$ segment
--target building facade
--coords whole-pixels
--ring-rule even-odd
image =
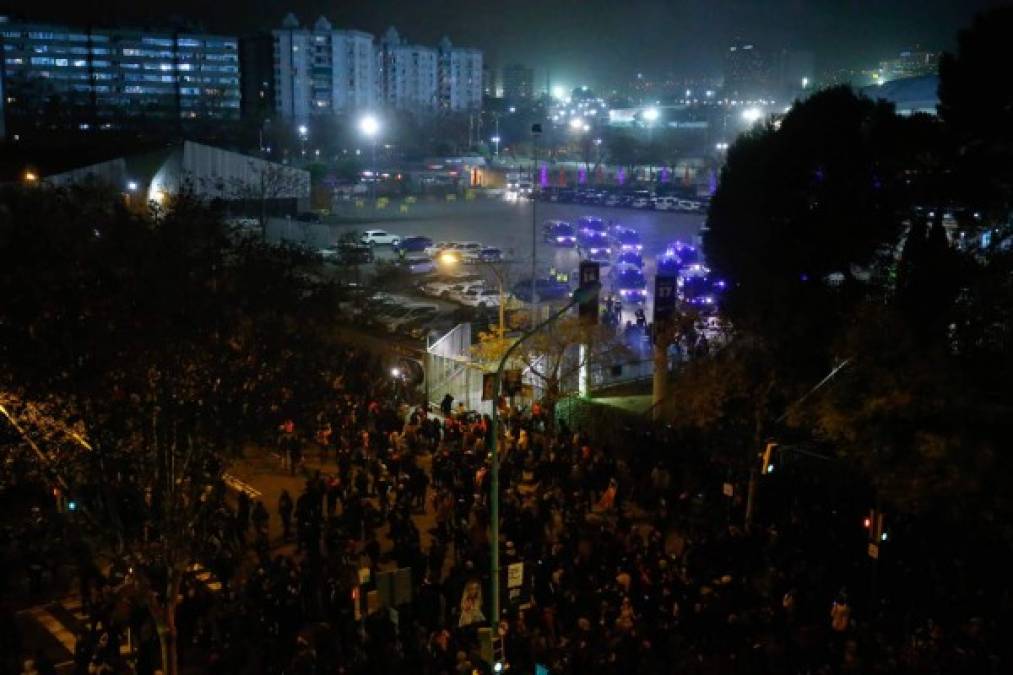
[[[335,30],[324,17],[320,17],[311,29],[300,27],[295,15],[289,14],[284,20],[282,28],[274,31],[274,95],[276,111],[284,117],[304,122],[315,116],[336,114],[373,107],[376,103],[376,66],[372,35],[356,31]]]
[[[423,114],[435,112],[438,104],[439,62],[437,50],[419,45],[408,44],[397,32],[394,28],[390,27],[380,39],[377,54],[380,76],[380,99],[384,105],[393,109]]]
[[[502,75],[503,98],[510,104],[524,104],[529,102],[533,99],[534,91],[534,72],[532,68],[519,64],[512,64],[503,68]]]
[[[420,114],[472,111],[480,110],[482,101],[482,53],[474,49],[454,47],[446,37],[437,48],[407,43],[392,26],[377,41],[369,33],[347,30],[335,30],[323,16],[310,28],[301,27],[296,16],[288,14],[281,28],[273,31],[273,91],[275,111],[284,118],[303,124],[315,116],[341,114],[380,107]]]
[[[439,45],[439,70],[438,74],[439,86],[439,106],[442,111],[457,112],[469,112],[481,110],[483,91],[483,59],[481,51],[475,49],[454,47],[448,38],[444,36]]]
[[[3,73],[8,130],[28,126],[39,128],[74,127],[81,129],[130,127],[148,121],[212,119],[219,120],[238,119],[240,111],[240,79],[239,46],[237,37],[182,32],[84,28],[61,25],[4,21],[0,23],[0,38],[3,44]]]

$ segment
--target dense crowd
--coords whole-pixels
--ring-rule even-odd
[[[914,563],[896,563],[905,576],[933,579],[920,598],[866,589],[868,566],[860,546],[834,529],[835,505],[809,501],[783,525],[740,529],[740,503],[721,496],[722,469],[698,454],[676,453],[670,438],[631,429],[625,446],[607,446],[538,407],[513,409],[501,401],[501,566],[524,562],[522,586],[505,590],[500,627],[511,671],[533,674],[540,665],[552,674],[619,673],[999,673],[1002,665],[995,638],[1007,617],[979,595],[973,579],[941,579],[941,568],[930,577]],[[458,675],[490,668],[482,659],[478,629],[489,624],[489,546],[490,418],[467,411],[447,396],[438,408],[397,405],[389,382],[369,356],[349,354],[350,366],[336,383],[332,403],[319,411],[297,407],[298,396],[272,410],[272,434],[262,440],[281,457],[281,470],[305,477],[304,489],[268,504],[241,496],[229,502],[225,525],[248,552],[235,559],[203,561],[223,584],[218,592],[193,575],[185,580],[177,616],[182,662],[196,672],[316,674],[393,672]],[[129,672],[118,646],[131,635],[136,673],[154,673],[159,663],[158,639],[145,608],[127,604],[115,592],[130,576],[121,566],[102,576],[81,551],[78,584],[92,621],[78,640],[74,673]],[[411,568],[412,598],[394,610],[364,611],[355,605],[384,569]],[[281,541],[269,538],[269,520],[281,522]],[[45,672],[45,659],[38,659],[23,672]],[[370,568],[370,583],[358,588],[362,567]],[[17,547],[17,536],[8,534],[6,552]]]

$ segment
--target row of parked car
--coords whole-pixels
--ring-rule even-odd
[[[648,209],[689,213],[705,213],[707,209],[707,201],[686,196],[667,194],[657,194],[648,190],[625,191],[612,189],[568,189],[546,188],[539,193],[539,198],[545,201],[564,203],[573,203],[625,208]]]

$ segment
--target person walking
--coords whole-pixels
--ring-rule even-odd
[[[451,394],[447,393],[443,398],[441,402],[440,407],[444,417],[449,418],[451,415],[454,398]]]
[[[268,527],[269,515],[262,501],[258,500],[253,509],[251,517],[257,539],[266,543],[268,536]]]
[[[291,526],[293,507],[293,501],[288,491],[283,489],[278,501],[278,513],[282,523],[283,531],[283,540],[287,542],[291,537]]]

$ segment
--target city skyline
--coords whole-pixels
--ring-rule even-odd
[[[928,50],[953,49],[956,29],[967,24],[975,12],[996,4],[991,0],[974,0],[968,3],[899,1],[890,3],[781,0],[762,2],[727,0],[672,3],[659,0],[635,0],[631,3],[563,2],[545,6],[523,1],[482,11],[480,18],[466,2],[400,4],[391,0],[380,0],[367,6],[343,7],[312,0],[302,0],[281,4],[258,0],[244,4],[242,13],[233,3],[199,3],[189,0],[173,3],[171,12],[115,0],[86,6],[61,0],[40,9],[25,0],[13,0],[8,11],[33,20],[63,20],[108,25],[128,24],[162,26],[173,23],[196,24],[207,30],[241,35],[273,28],[291,11],[305,24],[322,15],[341,29],[362,30],[379,36],[389,25],[396,24],[410,42],[434,44],[447,34],[454,43],[484,50],[487,65],[495,69],[517,62],[535,68],[535,89],[544,88],[546,81],[571,86],[583,84],[606,89],[628,81],[640,71],[652,77],[708,77],[720,75],[724,49],[738,39],[749,40],[770,53],[786,49],[813,51],[818,71],[871,65],[917,45]]]

